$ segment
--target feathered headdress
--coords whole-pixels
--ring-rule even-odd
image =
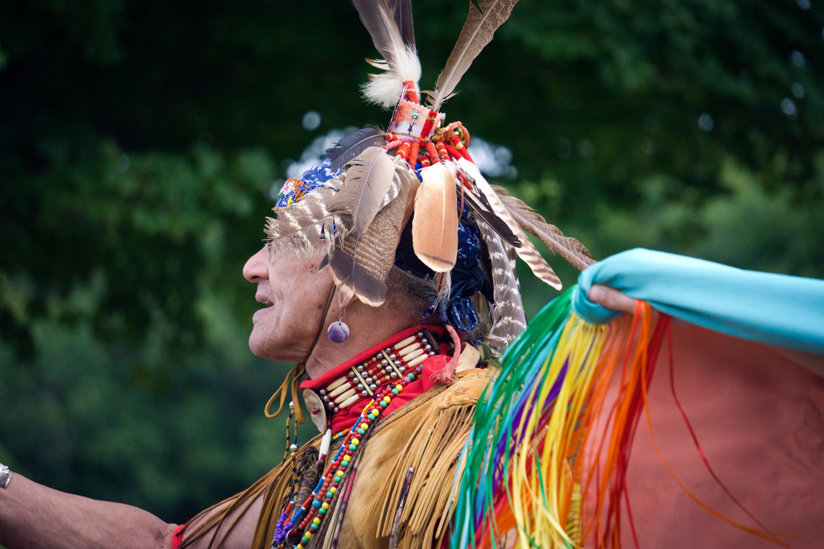
[[[268,220],[269,245],[315,249],[325,245],[328,254],[321,266],[329,266],[339,289],[374,307],[385,300],[386,277],[394,265],[432,282],[439,292],[437,307],[445,321],[466,332],[472,330],[478,322],[469,298],[481,293],[489,306],[491,325],[485,341],[494,349],[502,347],[524,329],[525,323],[514,259],[520,257],[540,280],[559,290],[560,280],[526,235],[532,233],[580,270],[594,262],[585,248],[575,239],[567,237],[528,206],[486,180],[468,152],[470,134],[460,122],[446,123],[440,108],[453,93],[464,73],[508,16],[518,0],[479,0],[470,2],[467,20],[426,104],[421,103],[419,83],[421,69],[416,50],[412,20],[411,0],[352,0],[382,59],[368,61],[382,72],[372,75],[363,89],[366,100],[395,110],[387,132],[368,127],[350,134],[327,152],[327,160],[298,179],[290,179],[284,186],[275,209],[278,217]]]

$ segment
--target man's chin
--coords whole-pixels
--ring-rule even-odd
[[[267,337],[260,337],[259,328],[255,327],[250,335],[248,343],[251,351],[257,357],[274,361],[293,362],[301,360],[301,357],[296,357],[294,346],[283,341],[275,341]]]
[[[266,357],[262,355],[260,351],[255,344],[253,340],[252,336],[250,336],[249,342],[249,346],[251,353],[260,358],[266,358]]]
[[[266,359],[277,360],[272,358],[271,345],[267,339],[262,337],[260,333],[261,329],[259,326],[255,325],[249,337],[248,344],[251,351],[255,356]]]

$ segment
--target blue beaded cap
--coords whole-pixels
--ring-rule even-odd
[[[332,170],[329,159],[327,157],[323,162],[307,170],[298,178],[289,178],[280,189],[275,206],[277,208],[283,208],[287,207],[293,203],[299,201],[308,193],[318,188],[336,188],[326,183],[337,178],[340,172]]]

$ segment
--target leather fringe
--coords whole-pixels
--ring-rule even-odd
[[[276,467],[266,475],[265,492],[262,509],[259,516],[252,543],[252,549],[270,549],[273,540],[277,523],[287,499],[290,495],[289,485],[292,480],[291,476],[292,458],[281,465]],[[322,435],[318,435],[305,445],[295,454],[293,459],[300,461],[304,454],[308,451],[315,450],[319,447]]]
[[[282,384],[272,395],[267,402],[264,411],[265,416],[270,419],[276,418],[281,412],[287,397],[287,390],[290,390],[291,400],[295,404],[294,409],[295,418],[298,424],[303,424],[305,421],[305,413],[301,404],[299,386],[302,378],[305,373],[305,366],[302,362],[295,365],[287,374]],[[270,412],[270,408],[278,397],[280,397],[279,408],[274,412]]]
[[[220,547],[238,522],[262,493],[280,476],[289,480],[289,475],[280,473],[288,473],[288,469],[284,469],[284,465],[279,465],[242,492],[224,500],[202,511],[188,522],[185,532],[185,538],[179,548],[183,549],[211,533],[211,538],[207,547]],[[227,524],[227,520],[231,515],[235,515],[233,520]],[[270,488],[269,493],[273,493]]]
[[[376,498],[372,516],[379,517],[378,535],[382,537],[390,536],[409,467],[414,467],[415,473],[412,478],[400,521],[401,527],[398,545],[399,549],[440,546],[449,525],[454,508],[453,493],[456,471],[463,468],[463,462],[460,458],[461,451],[472,428],[475,399],[467,399],[436,408],[421,420],[387,476],[388,481]]]

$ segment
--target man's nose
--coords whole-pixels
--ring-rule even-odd
[[[268,278],[268,253],[267,246],[263,246],[262,248],[248,259],[243,268],[243,274],[244,278],[251,282],[257,282],[262,279]]]

